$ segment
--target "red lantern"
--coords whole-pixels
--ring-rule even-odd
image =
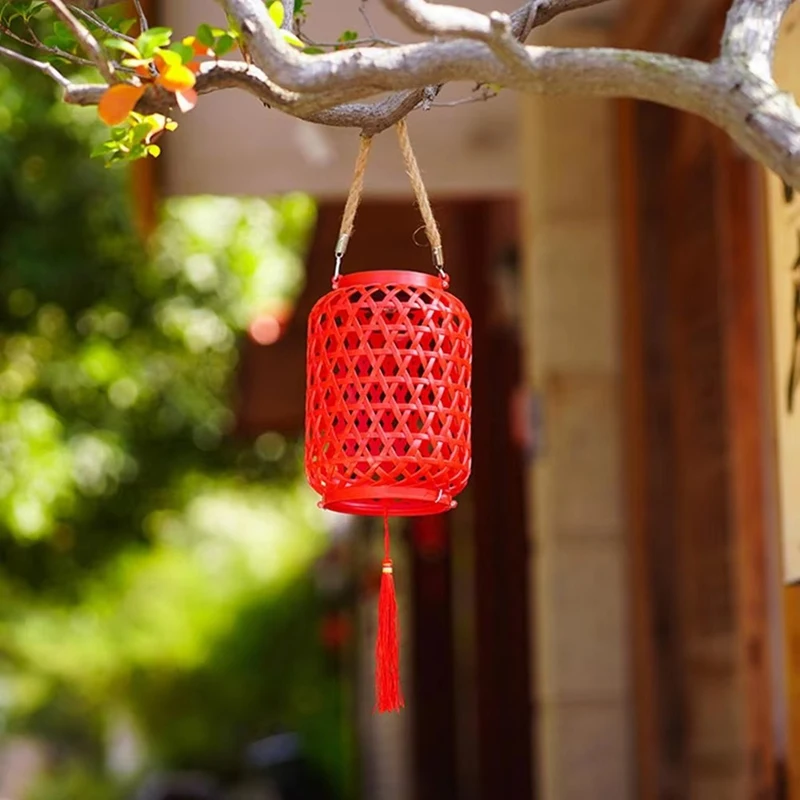
[[[454,497],[464,489],[469,476],[471,460],[471,321],[465,306],[446,290],[442,278],[414,272],[366,272],[341,277],[338,287],[318,301],[309,318],[307,374],[305,469],[310,484],[322,497],[322,507],[352,514],[411,516],[445,512],[455,505]]]
[[[448,279],[443,267],[441,240],[403,121],[397,126],[402,151],[432,247],[438,276],[402,271],[370,271],[340,277],[339,268],[354,224],[371,139],[362,137],[353,184],[346,204],[336,256],[333,290],[320,299],[311,311],[308,324],[305,465],[308,483],[322,496],[321,507],[344,513],[383,516],[385,545],[380,588],[376,658],[377,710],[394,711],[403,706],[399,677],[397,611],[389,537],[388,517],[437,514],[455,507],[455,497],[465,488],[471,468],[471,319],[463,303],[447,291]]]

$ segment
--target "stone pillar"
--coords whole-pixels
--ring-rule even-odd
[[[530,520],[534,656],[533,691],[541,798],[548,800],[628,799],[633,797],[632,698],[629,662],[627,560],[624,533],[621,397],[621,325],[619,315],[615,131],[613,103],[582,98],[527,97],[522,99],[523,216],[525,316],[528,384],[542,408],[542,428],[530,475],[533,513]],[[570,34],[570,45],[600,44],[597,34]]]

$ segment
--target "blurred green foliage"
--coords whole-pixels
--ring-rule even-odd
[[[113,780],[98,777],[97,772],[77,764],[70,764],[66,768],[51,776],[44,777],[35,785],[27,800],[122,800],[127,797],[124,788],[117,785]]]
[[[133,231],[126,171],[106,169],[86,155],[103,134],[93,112],[59,104],[50,81],[29,70],[0,62],[0,730],[32,732],[59,744],[68,765],[31,800],[114,797],[101,768],[117,719],[128,719],[145,749],[145,762],[167,767],[235,769],[249,740],[284,728],[301,732],[311,753],[342,786],[346,783],[349,741],[342,733],[342,679],[324,652],[317,633],[322,605],[308,572],[325,544],[319,514],[301,476],[300,444],[272,435],[269,448],[233,440],[230,403],[240,338],[255,314],[296,294],[302,280],[302,252],[313,221],[313,203],[301,194],[271,201],[198,198],[167,201],[160,230],[146,247]]]

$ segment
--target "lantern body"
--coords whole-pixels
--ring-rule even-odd
[[[342,276],[337,287],[319,300],[310,313],[308,330],[305,461],[308,483],[322,496],[321,507],[354,514],[409,516],[438,513],[456,506],[453,498],[465,488],[471,468],[471,395],[472,323],[464,304],[445,290],[441,278],[416,272],[374,271]]]

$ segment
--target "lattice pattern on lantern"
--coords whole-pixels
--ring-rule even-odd
[[[322,496],[322,507],[357,514],[417,515],[442,512],[454,506],[453,497],[465,488],[471,467],[471,320],[463,303],[446,291],[441,278],[413,272],[376,271],[343,276],[338,287],[319,300],[309,318],[305,464],[308,482]]]

